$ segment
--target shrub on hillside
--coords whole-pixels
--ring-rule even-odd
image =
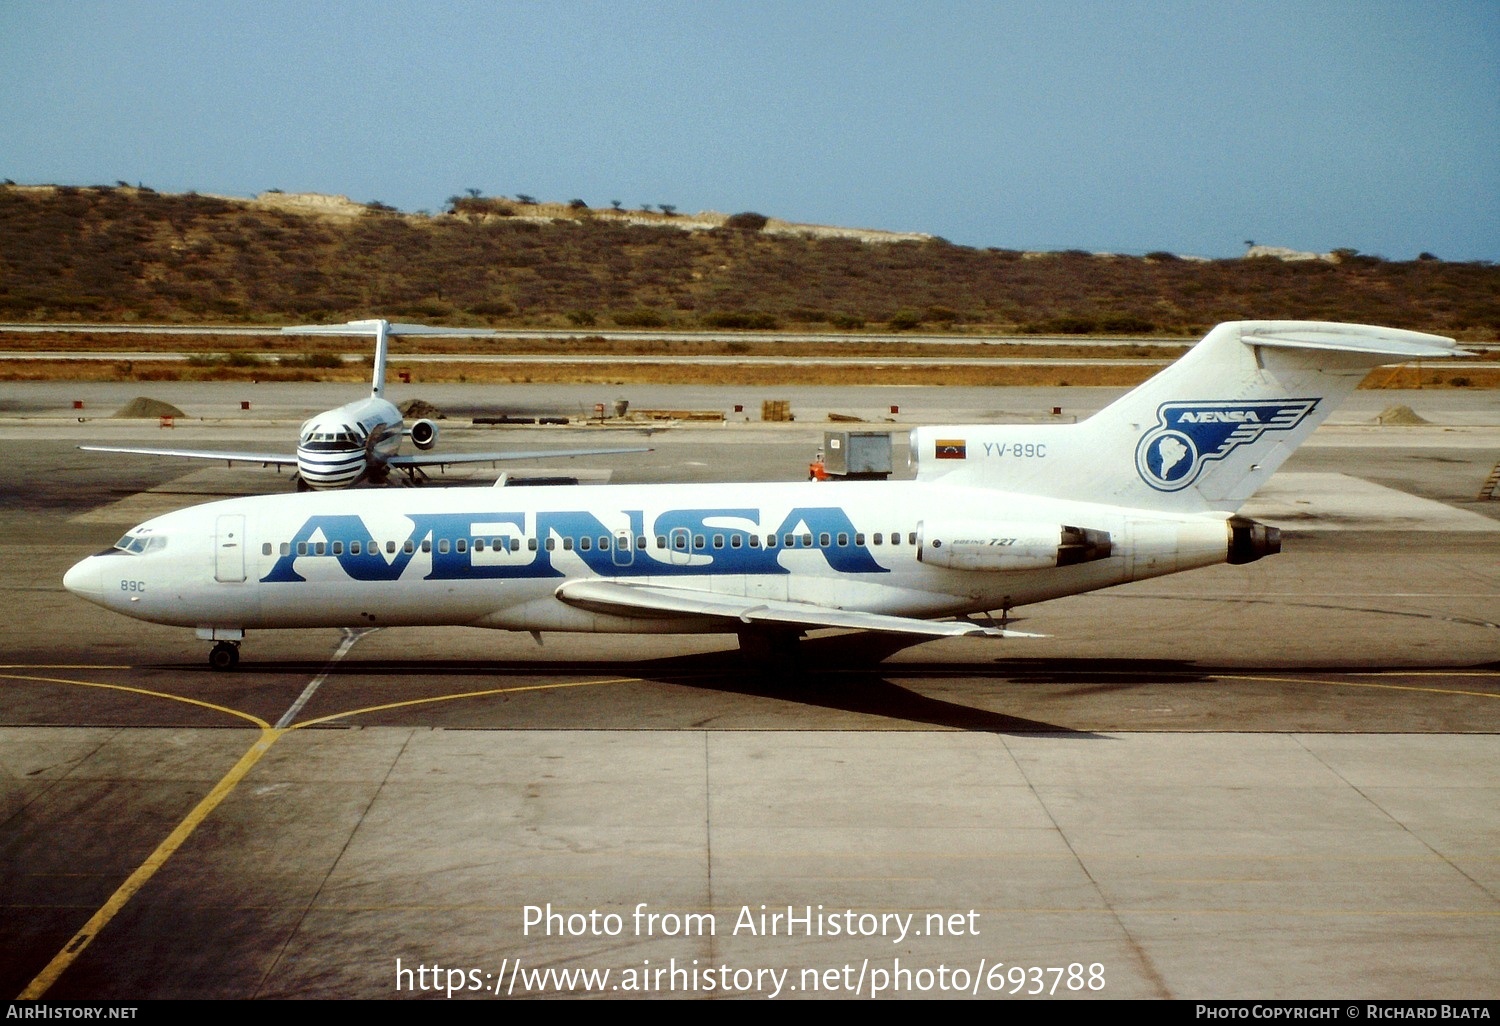
[[[1095,318],[1071,315],[1055,317],[1039,321],[1030,322],[1020,325],[1020,331],[1024,334],[1055,335],[1087,335],[1098,331],[1098,323]]]
[[[515,308],[511,303],[501,300],[488,300],[472,304],[466,307],[466,311],[477,316],[504,317],[514,313]]]
[[[773,330],[780,326],[775,317],[768,313],[734,311],[736,312],[714,312],[704,315],[701,319],[703,324],[710,327],[738,329]]]
[[[615,312],[610,316],[616,325],[623,327],[636,327],[645,328],[664,327],[668,322],[666,317],[659,311],[651,308],[642,307],[627,311]]]
[[[306,354],[280,356],[277,361],[281,366],[307,368],[337,368],[343,365],[342,359],[336,354],[325,352],[315,352]]]
[[[760,231],[765,227],[769,219],[764,215],[752,212],[741,212],[730,216],[724,223],[724,227],[752,231]]]

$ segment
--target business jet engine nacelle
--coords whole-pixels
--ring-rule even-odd
[[[923,521],[919,526],[917,558],[923,563],[957,570],[1012,571],[1055,568],[1107,558],[1111,555],[1112,543],[1108,532],[1063,525],[1021,522],[937,521]]]
[[[413,443],[420,450],[430,450],[436,443],[439,432],[438,425],[433,421],[425,418],[416,421],[411,425],[407,432]]]

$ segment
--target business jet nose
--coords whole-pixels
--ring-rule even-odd
[[[304,486],[315,490],[336,489],[350,486],[362,478],[367,468],[367,462],[363,449],[346,450],[310,451],[299,448],[298,457],[298,474]]]
[[[101,583],[101,569],[95,557],[88,557],[71,567],[64,576],[63,585],[66,590],[80,597],[96,602],[100,601]]]

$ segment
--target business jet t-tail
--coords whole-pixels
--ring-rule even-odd
[[[318,414],[301,424],[295,453],[202,450],[175,448],[82,445],[81,450],[201,459],[295,467],[297,490],[343,489],[363,482],[385,484],[393,471],[404,475],[408,483],[420,483],[426,468],[549,457],[557,458],[650,451],[648,447],[429,454],[438,439],[438,425],[430,419],[420,419],[407,426],[398,408],[383,396],[390,336],[453,335],[461,330],[390,322],[383,320],[362,320],[340,325],[283,327],[283,334],[375,336],[372,390],[370,396]],[[408,436],[420,453],[400,454],[401,440]],[[475,335],[488,333],[461,329],[463,334]]]
[[[1375,365],[1456,355],[1453,339],[1396,329],[1324,322],[1249,321],[1221,324],[1175,364],[1078,425],[928,426],[912,432],[915,480],[688,485],[614,485],[568,488],[452,488],[248,497],[200,505],[152,519],[67,571],[64,586],[89,601],[141,620],[195,628],[217,669],[234,666],[247,629],[461,625],[533,632],[736,633],[747,650],[783,651],[810,628],[846,628],[917,636],[1018,636],[1008,625],[1009,611],[1031,603],[1221,563],[1244,564],[1281,551],[1279,529],[1239,516],[1237,510]]]

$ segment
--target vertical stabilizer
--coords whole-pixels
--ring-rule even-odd
[[[1180,360],[1085,421],[1074,425],[933,427],[913,431],[912,446],[921,479],[935,479],[1039,495],[1174,512],[1234,511],[1248,499],[1376,365],[1459,355],[1453,339],[1398,329],[1354,324],[1295,321],[1243,321],[1220,324]]]
[[[373,322],[375,338],[375,348],[373,362],[373,378],[371,396],[376,397],[383,397],[383,391],[385,386],[386,368],[388,353],[390,324],[384,320],[377,320]]]

